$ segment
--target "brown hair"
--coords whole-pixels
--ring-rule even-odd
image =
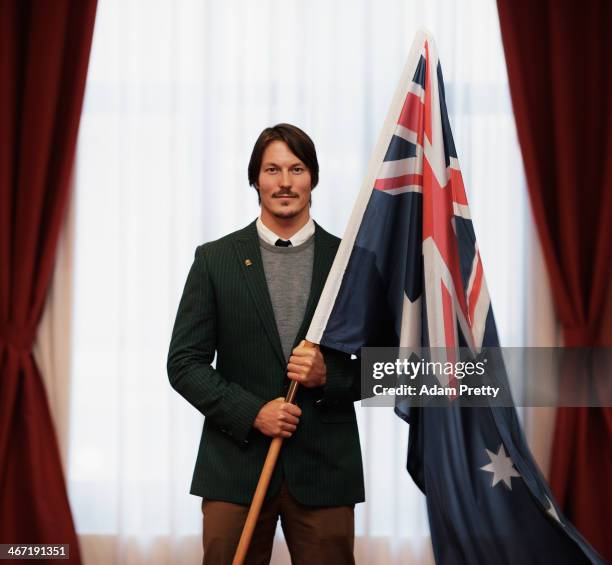
[[[319,167],[315,147],[313,141],[303,130],[293,125],[285,123],[281,123],[274,126],[264,129],[255,143],[248,166],[248,176],[249,184],[255,188],[259,194],[257,186],[264,151],[269,144],[274,141],[281,141],[285,142],[291,151],[302,161],[309,171],[311,178],[312,188],[314,189],[318,183]]]

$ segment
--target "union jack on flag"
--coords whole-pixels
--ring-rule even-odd
[[[307,334],[307,340],[358,356],[362,347],[442,347],[451,361],[460,347],[467,347],[473,352],[499,346],[496,327],[448,117],[442,73],[432,35],[423,31],[416,36],[343,238]],[[514,407],[464,407],[451,400],[446,407],[396,407],[396,413],[410,424],[407,469],[426,497],[436,563],[603,563],[596,553],[558,510],[549,488],[532,457],[524,437]]]

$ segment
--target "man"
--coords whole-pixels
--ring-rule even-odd
[[[198,247],[180,302],[169,351],[168,372],[172,386],[206,416],[190,493],[203,497],[204,564],[231,563],[272,437],[285,438],[247,557],[247,563],[269,563],[278,516],[294,563],[353,564],[354,504],[365,500],[361,454],[353,402],[359,397],[359,362],[340,352],[305,347],[303,341],[340,241],[313,222],[310,216],[311,192],[318,183],[318,163],[314,143],[302,130],[286,123],[263,130],[254,146],[248,169],[249,183],[257,190],[261,209],[260,217],[243,229]],[[295,405],[283,402],[291,379],[301,383]],[[217,353],[216,369],[210,365]]]

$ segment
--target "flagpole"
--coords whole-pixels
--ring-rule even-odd
[[[249,510],[233,560],[232,565],[243,565],[245,560],[266,493],[283,443],[283,437],[275,437],[271,442]],[[295,404],[295,399],[299,385],[298,381],[292,381],[285,398],[285,402]],[[304,347],[312,348],[317,346],[314,343],[304,340]]]

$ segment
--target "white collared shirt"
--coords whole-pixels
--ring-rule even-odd
[[[309,218],[305,225],[297,231],[297,232],[287,239],[291,241],[292,247],[296,247],[300,245],[310,238],[315,233],[315,225],[313,219]],[[263,223],[260,215],[256,222],[256,226],[259,237],[264,241],[274,246],[278,239],[286,240],[276,234]]]

